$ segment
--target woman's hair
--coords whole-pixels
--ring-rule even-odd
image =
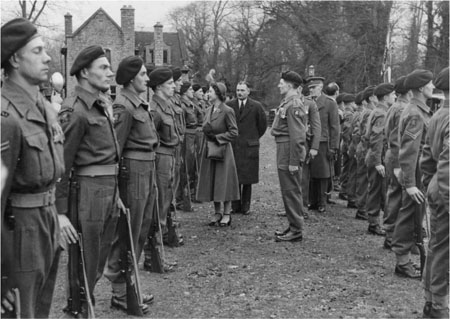
[[[224,102],[226,99],[226,92],[224,93],[223,94],[216,83],[215,83],[211,85],[211,89],[212,87],[216,95],[221,102]]]

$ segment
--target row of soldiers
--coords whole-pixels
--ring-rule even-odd
[[[181,201],[185,210],[191,210],[190,199],[194,196],[195,182],[203,136],[201,130],[204,112],[208,106],[204,96],[206,89],[182,80],[180,68],[159,67],[149,73],[140,57],[130,55],[119,63],[115,76],[103,49],[98,44],[81,49],[70,69],[70,75],[76,77],[77,85],[63,101],[58,114],[38,89],[48,79],[50,57],[45,50],[45,44],[34,25],[26,19],[19,18],[10,21],[1,28],[3,81],[1,111],[2,164],[7,175],[2,184],[2,312],[4,317],[15,316],[18,308],[22,317],[48,317],[52,298],[61,250],[69,250],[69,287],[78,282],[84,282],[84,288],[75,293],[83,294],[80,308],[76,308],[73,290],[69,288],[68,304],[64,311],[73,316],[88,316],[95,304],[94,291],[96,283],[104,275],[110,280],[112,288],[111,306],[130,313],[130,286],[139,286],[139,276],[130,281],[128,268],[134,267],[130,272],[137,274],[136,263],[129,267],[127,254],[123,249],[129,249],[136,261],[145,250],[144,269],[157,272],[171,271],[176,264],[165,259],[163,245],[180,246],[185,242],[179,230],[175,212]],[[138,313],[146,314],[154,298],[151,294],[138,293]],[[106,93],[114,76],[121,89],[113,102]],[[74,273],[70,272],[71,261],[81,252],[83,266]],[[132,247],[125,247],[121,231],[126,227]],[[150,104],[140,97],[149,87],[153,93]],[[77,244],[81,248],[72,250]]]
[[[449,248],[448,243],[449,168],[448,164],[449,130],[449,68],[447,67],[434,78],[433,72],[419,69],[397,79],[394,84],[386,83],[368,87],[356,94],[339,93],[339,88],[336,83],[330,83],[323,88],[323,78],[308,78],[303,93],[304,104],[309,113],[309,138],[306,146],[310,149],[303,170],[303,200],[309,207],[323,213],[332,188],[336,155],[342,156],[341,186],[339,197],[347,201],[347,207],[357,209],[355,219],[368,220],[368,232],[374,235],[385,236],[384,247],[393,251],[396,257],[395,274],[408,278],[421,278],[421,268],[411,261],[411,253],[420,254],[425,265],[423,280],[426,301],[423,313],[424,318],[448,318],[448,266]],[[426,220],[426,198],[431,215],[429,247],[425,262],[425,252],[423,248],[423,224]],[[446,99],[434,115],[427,104],[433,96],[433,88],[441,89]],[[320,116],[320,125],[317,125],[317,111]]]

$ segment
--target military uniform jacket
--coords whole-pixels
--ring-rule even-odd
[[[198,125],[197,121],[198,115],[198,110],[194,105],[194,104],[188,97],[184,96],[181,99],[181,105],[184,113],[184,117],[186,128],[186,130],[191,129],[195,129]],[[195,131],[193,132],[190,133],[195,133]]]
[[[175,93],[173,97],[170,100],[170,104],[173,109],[174,116],[175,116],[176,129],[180,140],[180,144],[184,141],[184,137],[186,129],[185,115],[184,112],[181,102],[181,98],[179,94]]]
[[[2,213],[10,192],[17,193],[42,193],[52,188],[64,172],[63,149],[64,135],[57,121],[57,114],[41,94],[33,98],[28,92],[14,82],[6,80],[2,88],[1,117],[2,137],[2,160],[8,174],[2,195]]]
[[[343,118],[344,118],[343,122],[341,126],[342,132],[342,152],[348,153],[349,148],[352,141],[352,126],[353,116],[354,112],[350,106],[345,106],[344,109]]]
[[[288,169],[288,166],[298,166],[305,160],[305,152],[304,145],[306,141],[307,121],[307,116],[305,108],[303,104],[297,95],[292,95],[283,99],[276,111],[274,120],[272,125],[271,134],[274,136],[277,143],[289,142],[289,153],[287,157],[277,164],[279,169]]]
[[[161,146],[171,148],[175,147],[180,144],[181,140],[178,133],[177,124],[174,111],[171,105],[170,101],[165,100],[155,94],[152,99],[150,105],[151,111],[154,121],[155,127],[159,136],[160,141],[160,147],[156,151],[158,153],[164,152],[162,151]]]
[[[62,107],[59,113],[59,121],[65,135],[64,150],[64,156],[66,173],[57,187],[56,196],[56,203],[59,214],[66,214],[68,209],[69,175],[72,168],[76,169],[93,165],[112,165],[118,163],[119,155],[119,148],[113,125],[113,121],[108,112],[108,101],[100,96],[91,93],[80,86],[76,86],[74,96],[67,98],[63,101]]]
[[[340,126],[339,119],[338,108],[337,104],[335,100],[323,94],[317,98],[316,102],[320,116],[321,122],[321,135],[320,142],[328,142],[329,149],[338,149],[340,141]]]
[[[412,98],[408,106],[403,111],[400,118],[399,133],[399,141],[400,145],[399,156],[399,163],[401,170],[401,174],[400,179],[404,187],[408,188],[416,186],[418,187],[421,185],[416,185],[416,170],[418,167],[418,163],[423,145],[425,142],[426,131],[431,117],[431,112],[428,106],[420,100]]]
[[[310,97],[304,97],[304,103],[308,117],[308,121],[307,140],[309,144],[311,149],[318,150],[321,136],[321,124],[320,115],[315,101]]]
[[[398,158],[399,150],[398,128],[399,128],[400,115],[407,104],[407,100],[405,99],[399,98],[389,109],[386,116],[385,126],[384,130],[387,147],[391,153],[391,162],[392,168],[399,168]]]
[[[385,146],[384,129],[386,116],[388,108],[384,103],[379,103],[372,111],[368,119],[367,124],[366,135],[365,139],[367,142],[367,151],[366,155],[365,162],[368,167],[373,167],[384,164],[384,155],[386,147]]]
[[[248,98],[247,99],[246,104],[239,110],[239,100],[235,99],[227,103],[234,111],[236,119],[239,135],[232,143],[239,181],[240,184],[254,184],[259,182],[259,159],[260,139],[266,131],[267,125],[266,115],[262,106],[258,101]]]
[[[446,206],[446,211],[449,212],[449,100],[446,100],[443,105],[433,116],[430,121],[421,159],[420,165],[423,175],[423,183],[428,189],[428,194],[431,194],[430,198],[437,198],[441,197],[443,202]]]
[[[365,153],[367,145],[366,135],[367,125],[368,120],[371,113],[374,107],[371,103],[368,103],[359,116],[358,123],[355,134],[357,135],[357,139],[359,140],[357,148],[357,153],[360,154]]]
[[[351,141],[348,152],[349,156],[353,157],[357,154],[356,153],[357,146],[361,139],[360,139],[358,127],[359,125],[359,121],[361,113],[361,109],[358,109],[354,111],[350,127],[351,139]]]
[[[196,113],[197,117],[197,127],[202,127],[202,125],[204,120],[206,109],[204,101],[201,101],[194,97],[193,101],[192,99],[195,108],[197,109]]]
[[[149,111],[149,105],[136,94],[128,89],[124,88],[116,98],[113,104],[114,120],[114,125],[116,132],[120,150],[120,154],[125,151],[154,152],[159,143],[159,139],[156,130],[152,117]]]

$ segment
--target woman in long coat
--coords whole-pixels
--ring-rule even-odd
[[[235,116],[233,109],[224,104],[226,96],[226,86],[222,83],[212,84],[208,93],[212,106],[206,111],[205,118],[202,128],[205,135],[202,151],[200,170],[197,193],[197,200],[202,201],[214,201],[214,213],[210,218],[210,225],[230,226],[231,221],[231,201],[239,199],[239,186],[236,167],[232,147],[230,143],[238,136],[238,131]],[[224,148],[225,150],[223,159],[217,160],[207,158],[208,148],[208,142]],[[223,201],[223,211],[221,211],[221,204]]]

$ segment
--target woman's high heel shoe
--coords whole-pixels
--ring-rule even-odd
[[[230,226],[231,224],[231,216],[228,212],[228,214],[224,214],[221,220],[220,221],[220,225],[221,227]]]
[[[219,213],[215,213],[210,219],[210,221],[208,225],[210,226],[214,226],[219,223],[222,219],[222,215]]]

